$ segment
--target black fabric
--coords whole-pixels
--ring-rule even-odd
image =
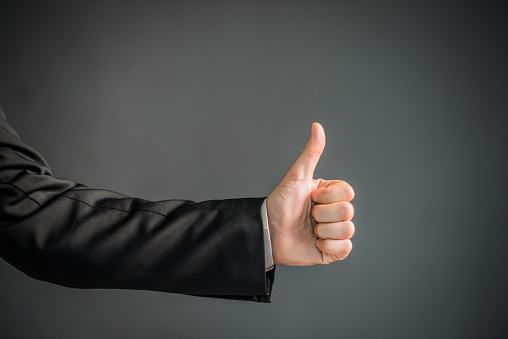
[[[260,209],[264,198],[252,198],[208,201],[197,203],[185,200],[149,201],[130,197],[106,190],[92,189],[83,185],[54,177],[47,163],[39,153],[22,141],[7,121],[0,107],[0,256],[8,262],[33,278],[75,288],[109,288],[150,290],[204,296],[270,302],[274,271],[265,272],[263,231]]]

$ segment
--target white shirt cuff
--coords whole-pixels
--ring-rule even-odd
[[[268,220],[266,204],[266,199],[265,199],[262,205],[261,209],[261,213],[263,224],[264,241],[265,263],[265,270],[267,271],[275,267],[274,266],[272,251],[270,236]]]

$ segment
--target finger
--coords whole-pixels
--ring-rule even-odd
[[[312,179],[314,171],[324,149],[326,140],[325,139],[325,135],[323,127],[319,123],[315,123],[312,125],[311,136],[303,151],[289,170],[286,176],[287,179],[294,180]]]
[[[355,195],[353,188],[346,182],[341,180],[335,180],[327,181],[323,180],[319,183],[319,187],[312,192],[312,200],[317,203],[322,204],[327,204],[339,201],[352,201]]]
[[[354,217],[354,209],[353,205],[349,202],[345,201],[341,201],[328,204],[316,204],[312,209],[312,214],[315,220],[319,223],[334,222],[350,220]]]
[[[351,252],[352,248],[352,243],[349,239],[343,240],[321,239],[316,240],[316,246],[324,253],[338,256],[339,258],[343,258],[347,256]]]
[[[342,222],[328,223],[320,223],[316,224],[314,228],[314,232],[319,238],[324,239],[334,239],[338,240],[349,239],[354,235],[355,229],[353,222],[349,221],[340,221]]]

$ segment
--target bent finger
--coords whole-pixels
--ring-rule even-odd
[[[355,193],[351,185],[344,181],[340,180],[329,180],[331,181],[322,180],[319,184],[318,188],[313,191],[311,196],[313,201],[317,203],[323,204],[327,204],[340,201],[350,201],[354,199]]]
[[[352,219],[354,215],[354,209],[353,205],[349,202],[344,201],[340,201],[329,204],[316,204],[312,209],[312,215],[318,223],[333,222],[343,221]]]
[[[314,228],[314,232],[319,238],[324,239],[336,239],[341,240],[346,239],[350,239],[353,235],[355,231],[355,227],[352,221],[340,221],[342,222],[326,223],[320,223],[316,224]]]
[[[334,255],[340,257],[345,257],[351,252],[352,248],[352,242],[348,239],[344,240],[322,239],[318,239],[316,242],[316,246],[325,254]]]

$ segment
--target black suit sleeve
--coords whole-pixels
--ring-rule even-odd
[[[33,278],[75,288],[107,288],[151,290],[205,296],[269,302],[274,271],[265,272],[263,231],[260,209],[264,198],[253,198],[195,202],[183,200],[171,200],[155,202],[133,198],[114,192],[89,188],[83,185],[54,177],[42,156],[20,139],[0,110],[0,257]]]

